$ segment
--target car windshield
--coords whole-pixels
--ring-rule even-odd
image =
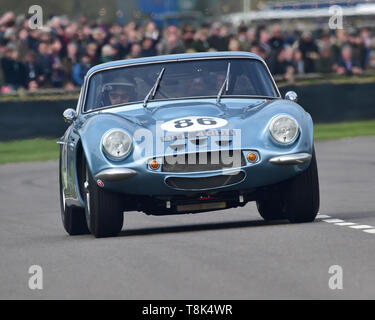
[[[277,98],[278,94],[269,73],[260,61],[253,59],[205,59],[185,61],[145,64],[112,69],[99,72],[92,76],[90,80],[88,94],[84,111],[91,111],[99,109],[139,102],[143,102],[157,81],[162,71],[163,73],[159,86],[152,100],[186,99],[191,98],[217,98],[228,74],[228,67],[230,63],[230,72],[227,87],[221,98],[230,97],[264,97]]]

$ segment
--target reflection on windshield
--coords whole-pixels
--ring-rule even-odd
[[[96,74],[90,79],[87,101],[85,110],[88,111],[118,105],[140,102],[146,102],[151,99],[158,100],[179,99],[201,97],[212,97],[216,99],[225,82],[224,89],[220,98],[230,96],[244,96],[277,97],[277,93],[271,78],[262,63],[253,59],[207,59],[203,60],[196,60],[176,62],[158,63],[125,67],[103,71]],[[230,82],[228,75],[228,66],[230,66]]]

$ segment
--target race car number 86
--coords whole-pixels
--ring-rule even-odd
[[[161,127],[165,131],[177,132],[184,131],[184,132],[189,131],[194,131],[210,129],[217,128],[225,126],[228,122],[224,119],[212,117],[189,117],[185,118],[177,119],[164,123]]]
[[[175,122],[175,128],[177,128],[177,129],[189,127],[194,125],[194,122],[190,119],[182,119],[184,120],[179,120]],[[201,125],[212,126],[216,125],[217,123],[214,119],[208,118],[198,118],[197,120],[196,118],[197,123]]]

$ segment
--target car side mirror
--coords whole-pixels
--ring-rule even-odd
[[[70,124],[75,120],[76,120],[77,116],[77,114],[75,110],[70,108],[68,109],[66,109],[63,113],[63,115],[64,121]]]
[[[286,93],[285,98],[287,100],[289,100],[293,102],[297,102],[298,101],[298,97],[297,93],[293,91],[290,91]]]

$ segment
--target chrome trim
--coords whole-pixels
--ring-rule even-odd
[[[285,96],[285,99],[296,103],[298,102],[298,96],[296,92],[292,91],[288,91]]]
[[[276,157],[270,159],[269,162],[273,164],[282,165],[296,165],[303,164],[311,160],[312,159],[312,155],[307,153],[299,153],[297,154],[293,154]]]
[[[134,170],[126,168],[114,168],[112,169],[107,169],[100,172],[96,175],[96,179],[100,179],[104,181],[117,181],[129,178],[134,176],[138,173]]]
[[[69,108],[70,109],[66,109],[63,113],[63,117],[65,122],[69,124],[73,123],[77,118],[77,114],[76,110]]]
[[[127,64],[119,66],[111,66],[101,69],[97,70],[86,76],[84,81],[83,88],[84,95],[79,108],[80,111],[79,114],[85,114],[93,112],[100,110],[101,109],[97,109],[89,111],[85,111],[83,110],[86,104],[87,99],[87,95],[89,87],[89,83],[92,77],[98,73],[105,71],[124,68],[144,65],[153,64],[169,63],[185,61],[213,60],[214,59],[250,59],[258,61],[263,64],[270,77],[276,91],[279,97],[264,97],[267,98],[271,98],[275,99],[280,98],[282,99],[282,96],[274,78],[271,73],[269,67],[263,59],[259,57],[250,57],[246,55],[240,56],[233,56],[228,55],[228,56],[205,57],[191,58],[180,58],[168,60],[153,61],[149,62],[131,63],[128,62]],[[141,101],[129,103],[132,104],[137,104],[143,102]],[[189,98],[176,98],[175,100],[183,100]],[[163,100],[153,100],[156,101],[165,101]],[[210,98],[209,96],[204,98]],[[113,106],[109,107],[112,108]],[[229,97],[232,98],[232,96]]]

